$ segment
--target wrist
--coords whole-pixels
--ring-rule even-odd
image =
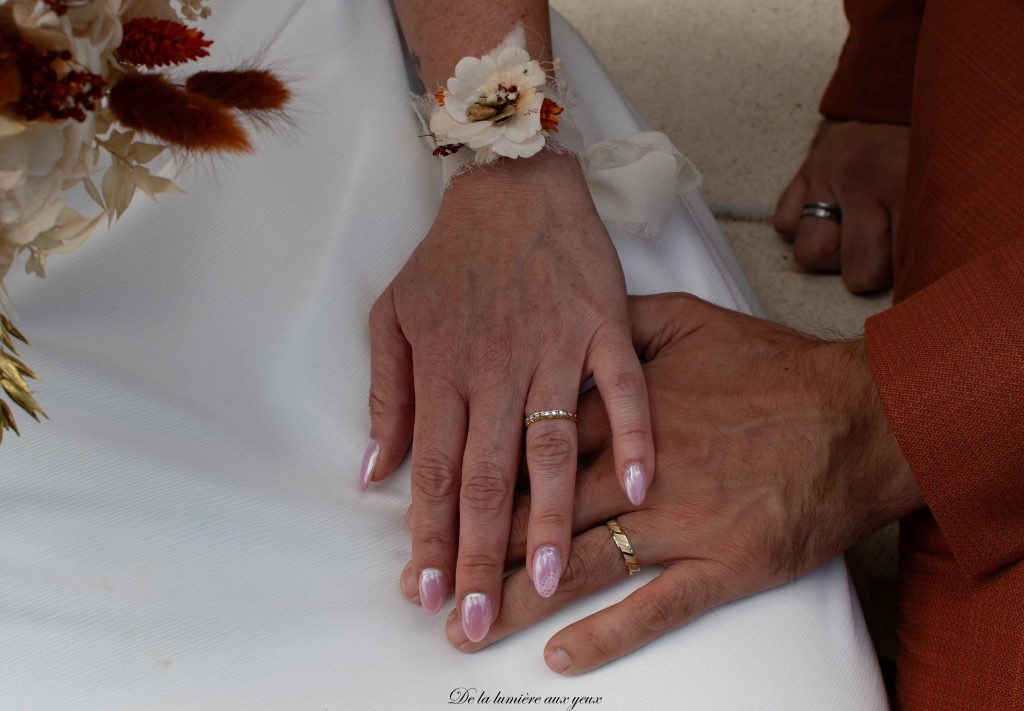
[[[838,350],[842,362],[834,364],[835,372],[845,374],[843,399],[849,425],[848,447],[844,459],[851,500],[851,509],[860,511],[866,533],[889,522],[897,520],[925,506],[921,492],[889,423],[867,359],[864,340],[859,341],[829,345]]]
[[[454,177],[443,198],[445,203],[473,203],[493,210],[502,205],[513,205],[520,219],[528,219],[526,212],[547,213],[547,209],[537,210],[524,210],[523,205],[556,206],[555,215],[571,215],[583,210],[595,210],[580,163],[575,155],[545,150],[527,159],[505,159],[492,165],[475,167]]]

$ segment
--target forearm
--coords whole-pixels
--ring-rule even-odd
[[[552,60],[549,12],[547,0],[446,0],[394,0],[394,5],[405,41],[425,89],[430,92],[442,87],[453,74],[455,65],[463,56],[480,56],[497,46],[517,22],[522,22],[526,30],[527,44],[526,48],[530,55],[544,63]]]

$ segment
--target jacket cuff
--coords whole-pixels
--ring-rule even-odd
[[[967,575],[982,579],[1024,558],[1024,316],[1024,240],[1017,240],[983,255],[866,323],[865,334],[869,362],[891,427],[948,545]]]

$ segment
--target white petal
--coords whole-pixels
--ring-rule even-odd
[[[524,85],[533,87],[542,86],[547,83],[547,76],[538,61],[531,61],[526,64],[521,73],[521,77],[519,81],[520,86]]]
[[[472,125],[476,125],[483,126],[483,130],[478,131],[473,135],[465,135],[461,141],[474,150],[493,143],[501,138],[502,134],[502,130],[489,122],[483,121]]]
[[[532,96],[528,97],[525,102],[521,101],[516,113],[502,125],[504,137],[513,142],[523,142],[541,130],[540,117],[540,111],[544,97],[541,92],[534,92]]]
[[[467,115],[468,109],[472,101],[468,101],[460,97],[450,95],[445,98],[445,104],[443,108],[446,113],[455,120],[463,124],[468,121]]]
[[[518,47],[507,47],[500,51],[494,59],[498,71],[504,71],[513,70],[530,61],[530,57],[526,50]]]
[[[532,156],[539,152],[543,147],[545,143],[545,138],[543,134],[538,133],[525,141],[520,143],[513,142],[503,137],[494,142],[492,149],[499,155],[510,158],[527,158]]]

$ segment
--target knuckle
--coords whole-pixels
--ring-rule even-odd
[[[587,630],[583,635],[581,648],[588,649],[593,658],[600,660],[609,660],[616,656],[612,642],[604,635],[592,630]]]
[[[564,530],[569,528],[571,524],[570,512],[566,509],[547,506],[534,511],[531,517],[530,525],[552,530]]]
[[[805,239],[797,241],[794,245],[794,258],[797,263],[808,269],[825,269],[837,257],[838,241],[819,239]]]
[[[512,489],[511,477],[503,468],[496,464],[488,462],[477,464],[468,471],[462,486],[461,497],[462,505],[472,513],[483,514],[493,514],[503,510],[509,499]]]
[[[638,598],[633,607],[633,624],[642,631],[651,634],[658,634],[663,633],[675,627],[680,616],[676,599],[663,595],[649,594]]]
[[[503,562],[499,556],[491,552],[485,551],[469,551],[460,553],[458,560],[458,577],[468,576],[473,579],[479,579],[494,575],[496,570],[501,571],[503,567]]]
[[[430,501],[436,501],[447,500],[455,496],[458,490],[459,469],[455,461],[447,455],[436,451],[425,453],[420,456],[414,466],[412,482],[414,496]]]
[[[413,530],[414,537],[413,543],[419,552],[425,552],[429,557],[440,551],[450,551],[453,547],[454,541],[451,535],[446,532],[423,526],[415,526]]]
[[[571,464],[575,469],[575,443],[574,438],[560,427],[545,427],[542,431],[531,437],[527,451],[528,461],[532,468],[546,471],[567,469]]]
[[[646,445],[650,440],[650,432],[646,429],[640,427],[627,425],[620,431],[613,433],[614,438],[619,444],[630,445]]]
[[[566,592],[583,592],[587,587],[587,581],[598,570],[600,565],[592,551],[580,545],[571,545],[565,570],[559,583],[559,588]]]
[[[616,372],[608,379],[606,388],[608,392],[603,394],[605,400],[611,404],[631,403],[640,399],[645,387],[642,373],[637,370],[621,370]]]

